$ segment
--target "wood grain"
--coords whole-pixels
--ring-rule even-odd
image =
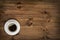
[[[56,5],[44,2],[38,2],[31,4],[33,3],[23,3],[16,5],[18,4],[11,3],[6,3],[8,2],[4,3],[4,10],[5,8],[3,16],[0,21],[0,25],[1,23],[0,27],[1,25],[0,30],[1,33],[0,34],[1,34],[0,39],[3,40],[13,40],[11,39],[12,37],[13,36],[10,36],[5,33],[3,27],[4,29],[4,23],[8,20],[12,18],[18,20],[21,26],[21,30],[19,34],[13,37],[13,39],[14,40],[26,40],[24,39],[29,40],[33,40],[31,39],[36,40],[41,40],[39,39],[44,40],[50,39],[53,38],[51,39],[58,38],[59,38],[57,34],[56,35],[57,29],[57,27],[55,27],[57,23],[56,21],[57,19],[56,18],[58,14],[58,11]],[[19,6],[19,7],[18,8],[18,6]],[[20,7],[22,8],[19,8]],[[31,20],[30,21],[30,19],[31,19]],[[47,39],[47,37],[48,37],[48,38]]]

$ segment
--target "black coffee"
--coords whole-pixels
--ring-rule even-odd
[[[9,26],[9,30],[12,32],[16,31],[17,27],[14,23],[13,25]]]

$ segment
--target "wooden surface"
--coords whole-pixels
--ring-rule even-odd
[[[56,39],[60,38],[57,33],[58,29],[57,28],[57,20],[56,22],[58,14],[57,6],[53,4],[45,2],[33,2],[35,3],[31,2],[33,3],[25,2],[20,2],[22,3],[18,2],[14,3],[5,2],[4,5],[3,10],[4,8],[3,13],[0,13],[1,14],[0,19],[1,19],[0,22],[0,40],[49,40],[47,39],[51,40],[49,39],[53,40],[51,39]],[[19,34],[14,36],[9,36],[9,35],[5,33],[3,27],[4,29],[4,24],[7,20],[12,19],[12,18],[18,20],[21,26],[21,29]]]

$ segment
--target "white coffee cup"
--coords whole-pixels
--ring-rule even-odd
[[[6,22],[4,26],[4,31],[9,35],[15,35],[19,33],[20,29],[20,24],[17,20],[13,19],[11,19],[7,21]],[[15,31],[11,31],[10,32],[9,27],[13,25],[16,25],[16,30]],[[12,27],[12,29],[13,29],[13,28]]]

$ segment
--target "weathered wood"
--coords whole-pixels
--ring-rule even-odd
[[[57,10],[57,6],[53,4],[50,3],[47,3],[47,2],[34,2],[34,3],[24,3],[25,2],[22,3],[17,5],[17,4],[14,3],[8,3],[6,2],[6,3],[4,3],[4,8],[5,10],[4,10],[4,13],[2,13],[3,14],[3,17],[1,18],[1,20],[0,20],[0,31],[1,33],[0,32],[1,36],[0,37],[1,40],[10,40],[10,39],[13,40],[11,39],[11,36],[8,35],[4,32],[4,24],[8,20],[12,18],[18,20],[21,26],[21,30],[19,34],[13,37],[14,40],[23,40],[24,39],[25,40],[26,39],[26,40],[32,40],[33,39],[33,40],[40,40],[41,39],[41,40],[47,40],[49,38],[49,39],[58,39],[59,38],[57,32],[58,29],[57,28],[58,25],[56,25],[57,24],[57,21],[56,20],[57,20],[57,16],[58,16],[58,10]],[[19,6],[20,8],[16,7]],[[30,20],[30,18],[32,19]],[[48,36],[46,37],[46,36]],[[49,37],[47,38],[47,37]]]

